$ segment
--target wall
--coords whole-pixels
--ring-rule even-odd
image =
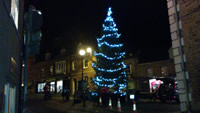
[[[20,80],[20,76],[21,70],[20,72],[21,66],[21,52],[22,37],[18,34],[21,34],[18,32],[22,30],[21,29],[17,30],[12,17],[10,15],[10,1],[8,0],[1,0],[0,3],[0,81],[1,79],[0,86],[0,93],[3,92],[4,92],[6,83],[7,84],[9,84],[10,88],[16,88],[16,92],[12,92],[17,95],[15,95],[15,101],[13,101],[12,105],[16,107],[15,108],[16,113],[18,113],[19,99],[18,101],[19,91],[19,86],[21,85]],[[8,96],[8,93],[7,93],[3,95],[3,100],[1,99],[2,106],[0,110],[0,113],[4,113],[6,112],[5,105],[6,107],[5,100],[5,96]],[[11,62],[11,58],[13,58],[15,63],[14,64]],[[20,7],[22,7],[23,3],[21,3],[22,1],[20,3]],[[19,19],[21,22],[22,17],[20,17]],[[21,24],[19,24],[20,29],[21,28]]]
[[[185,111],[190,110],[195,111],[200,110],[199,105],[200,107],[200,80],[199,71],[200,63],[198,63],[200,58],[200,48],[199,50],[200,44],[199,38],[200,32],[200,15],[200,1],[198,0],[167,0],[169,17],[170,27],[172,42],[173,53],[176,72],[178,81],[179,93],[181,104],[180,102],[181,111]]]

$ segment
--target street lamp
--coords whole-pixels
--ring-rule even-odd
[[[83,108],[85,108],[86,104],[85,100],[86,102],[85,97],[86,99],[85,95],[85,91],[82,89],[86,89],[82,87],[84,87],[83,74],[83,57],[85,56],[86,52],[90,54],[91,56],[92,50],[89,46],[87,49],[80,49],[79,53],[80,55],[81,57],[82,55],[82,76],[81,85],[81,89],[83,96]]]
[[[86,50],[84,49],[80,49],[79,53],[82,57],[82,82],[83,80],[83,57],[85,56],[86,52],[90,54],[91,56],[92,52],[92,50],[89,46]]]
[[[92,50],[89,46],[87,49],[88,54],[89,52],[91,56],[92,53]]]
[[[82,57],[82,82],[83,80],[83,57],[85,54],[85,50],[81,49],[79,52],[79,53]]]

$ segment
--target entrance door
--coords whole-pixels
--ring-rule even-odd
[[[70,80],[63,80],[63,89],[66,89],[70,90]]]
[[[73,81],[72,93],[74,94],[77,89],[77,80],[75,78]]]

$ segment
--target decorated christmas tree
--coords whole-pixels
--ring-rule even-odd
[[[114,91],[114,93],[122,93],[123,91],[127,86],[127,76],[125,70],[126,66],[124,62],[122,62],[122,59],[125,54],[126,53],[122,51],[123,44],[120,43],[120,34],[118,34],[118,30],[116,27],[116,25],[111,15],[112,13],[111,8],[108,9],[108,10],[106,19],[104,21],[102,35],[100,38],[97,38],[98,47],[98,51],[96,52],[94,52],[95,58],[96,56],[96,61],[91,64],[96,72],[96,75],[94,79],[93,78],[94,83],[98,86],[99,89],[104,87],[115,90]]]

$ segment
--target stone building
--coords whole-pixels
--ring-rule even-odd
[[[175,66],[176,73],[178,82],[181,111],[195,111],[200,111],[200,80],[199,71],[200,65],[199,61],[200,55],[200,42],[199,40],[200,32],[199,28],[200,24],[200,17],[199,19],[200,12],[199,8],[200,4],[200,0],[167,0],[170,28],[172,43],[173,54]]]
[[[44,85],[48,82],[50,82],[50,91],[53,93],[62,93],[63,89],[67,89],[70,90],[71,94],[73,95],[75,91],[79,90],[80,84],[79,80],[82,80],[82,74],[83,76],[83,80],[87,81],[87,84],[90,89],[94,88],[93,87],[91,83],[91,78],[93,78],[95,74],[95,73],[92,67],[91,68],[91,63],[93,59],[93,56],[85,56],[83,57],[79,55],[78,54],[69,56],[65,54],[61,54],[50,60],[49,59],[44,61],[32,63],[29,67],[32,68],[29,70],[28,79],[28,83],[29,85],[28,90],[29,92],[33,91],[37,93],[42,93]]]
[[[176,79],[176,75],[174,65],[173,60],[167,60],[159,61],[144,63],[138,63],[138,59],[136,58],[130,58],[123,61],[126,63],[127,67],[126,71],[127,71],[129,83],[129,89],[140,90],[138,91],[147,92],[151,92],[150,85],[151,80],[163,77],[167,78],[171,78],[175,80]]]
[[[22,58],[22,50],[23,40],[22,36],[23,26],[23,5],[24,1],[22,0],[1,0],[0,3],[0,81],[1,79],[0,86],[0,113],[16,113],[20,112],[20,99],[17,97],[20,97],[20,88],[21,84],[20,80],[21,72],[22,63],[21,65]]]
[[[29,75],[28,75],[30,80],[28,81],[34,85],[35,85],[35,92],[38,93],[43,92],[43,88],[45,84],[45,83],[50,82],[51,86],[50,90],[54,93],[60,93],[62,92],[64,88],[69,89],[73,96],[74,92],[80,89],[80,82],[78,81],[81,81],[83,75],[83,80],[87,81],[87,86],[90,90],[94,91],[95,90],[95,86],[92,82],[91,84],[92,77],[93,79],[95,75],[95,71],[91,65],[92,61],[96,59],[92,56],[88,55],[83,57],[77,54],[74,55],[68,56],[64,55],[60,55],[51,60],[48,60],[40,62],[35,63],[31,65],[32,69],[30,71]],[[151,79],[160,78],[158,77],[163,77],[175,79],[175,72],[173,60],[167,60],[154,62],[144,63],[138,63],[138,59],[136,58],[126,58],[128,59],[124,59],[124,61],[127,66],[126,73],[127,71],[129,83],[128,84],[129,89],[138,90],[145,92],[150,92],[151,90],[150,86],[149,84]]]

